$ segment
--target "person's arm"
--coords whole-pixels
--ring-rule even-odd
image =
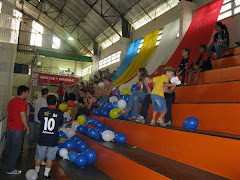
[[[145,85],[147,88],[148,94],[151,94],[151,89],[148,85],[149,82],[151,82],[151,79],[148,77],[146,77],[145,80]]]
[[[163,87],[176,87],[176,83],[173,83],[163,82]]]
[[[26,114],[26,112],[20,112],[21,119],[23,124],[24,124],[24,126],[27,130],[27,134],[28,136],[31,132],[28,122]]]
[[[83,101],[84,99],[84,104],[83,105],[79,105],[79,107],[87,107],[88,106],[88,102],[86,97],[84,97]]]
[[[224,38],[223,41],[222,41],[217,44],[226,44],[224,43],[228,42],[228,38]]]
[[[166,93],[171,94],[175,91],[176,87],[172,87],[169,89],[168,87],[165,91]]]
[[[111,93],[113,88],[116,87],[112,84],[110,84],[107,91],[105,91],[106,93],[105,92],[106,96],[110,96]]]

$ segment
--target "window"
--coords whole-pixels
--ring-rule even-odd
[[[31,36],[30,45],[34,46],[38,46],[41,47],[42,45],[42,38],[43,30],[43,26],[34,21],[32,23],[32,31]]]
[[[120,38],[118,34],[114,34],[113,36],[109,37],[109,39],[107,39],[101,43],[102,48],[104,49],[108,47],[116,42],[120,40]]]
[[[139,53],[143,45],[144,41],[144,40],[143,38],[140,42],[138,49],[136,53],[137,55]]]
[[[115,63],[120,61],[120,59],[121,51],[119,51],[115,53],[109,56],[108,56],[105,58],[99,61],[99,69],[101,69]]]
[[[55,36],[53,36],[52,48],[56,49],[60,49],[61,40],[57,37]]]
[[[224,0],[223,5],[220,12],[218,19],[219,20],[217,21],[222,20],[231,16],[234,14],[236,14],[240,13],[240,0]]]
[[[82,76],[84,76],[91,73],[92,69],[92,65],[91,65],[87,67],[82,70]]]
[[[162,38],[163,30],[164,29],[160,30],[159,31],[157,41],[155,46],[158,46]]]
[[[22,13],[17,10],[14,9],[13,12],[13,16],[11,25],[11,29],[14,31],[11,32],[11,36],[10,43],[17,44],[18,40],[19,33],[20,23],[22,19]]]

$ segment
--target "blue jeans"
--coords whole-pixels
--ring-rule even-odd
[[[11,172],[11,171],[15,170],[15,168],[19,154],[21,150],[22,145],[24,136],[24,131],[20,131],[16,130],[7,129],[7,172]]]
[[[105,105],[109,100],[110,96],[100,96],[99,99],[100,100],[104,101]]]
[[[222,51],[228,49],[229,49],[229,45],[223,44],[219,44],[219,43],[215,45],[215,52],[216,50],[217,59],[221,58],[222,56]],[[206,50],[209,54],[210,56],[212,51],[213,46],[207,46],[207,50]]]
[[[34,130],[34,124],[36,123],[29,121],[29,125],[31,130],[31,134],[28,135],[28,143],[29,147],[33,145],[35,143]]]
[[[133,107],[133,115],[134,117],[138,117],[140,116],[139,111],[139,103],[143,103],[144,99],[147,94],[147,93],[142,92],[138,91],[134,91],[131,96],[129,101],[126,107],[127,110],[130,111],[131,111]]]

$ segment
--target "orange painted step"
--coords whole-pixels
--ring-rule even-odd
[[[107,118],[103,121],[105,125],[109,125],[114,131],[118,131],[126,134],[127,138],[127,143],[149,151],[169,158],[178,161],[198,168],[230,179],[239,179],[240,175],[239,166],[240,158],[239,153],[240,145],[240,141],[235,139],[225,138],[200,134],[182,131],[164,128],[148,126],[125,121],[117,120]]]
[[[235,55],[237,56],[233,56],[219,59],[216,60],[212,60],[212,64],[214,70],[215,69],[227,67],[233,66],[240,65],[240,55]]]
[[[234,54],[235,55],[240,54],[240,47],[234,47],[236,48],[231,48],[223,51],[222,53],[222,57],[223,56],[230,54]],[[211,55],[211,59],[215,59],[216,53],[212,53]]]
[[[68,177],[59,164],[55,159],[53,162],[52,169],[52,171],[51,171],[53,175],[54,179],[65,180],[69,180],[69,179]]]
[[[209,102],[240,102],[240,95],[238,95],[240,91],[240,81],[233,81],[229,82],[215,83],[198,85],[188,86],[181,86],[176,88],[175,93],[176,91],[176,96],[175,103],[189,103],[204,102],[208,103]]]

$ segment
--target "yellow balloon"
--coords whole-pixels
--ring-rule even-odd
[[[77,121],[80,125],[84,125],[86,123],[86,119],[85,116],[80,115],[79,117],[78,115]]]
[[[70,108],[67,112],[71,114],[71,110]]]
[[[65,111],[68,107],[66,103],[62,103],[59,105],[59,109],[62,111]]]
[[[123,96],[124,95],[132,93],[130,92],[132,91],[128,88],[123,88],[122,91]]]
[[[59,143],[64,143],[66,139],[67,138],[61,138],[59,141]]]
[[[112,109],[109,114],[111,118],[115,119],[119,117],[121,115],[117,114],[122,110],[118,108],[114,108],[116,109]]]

